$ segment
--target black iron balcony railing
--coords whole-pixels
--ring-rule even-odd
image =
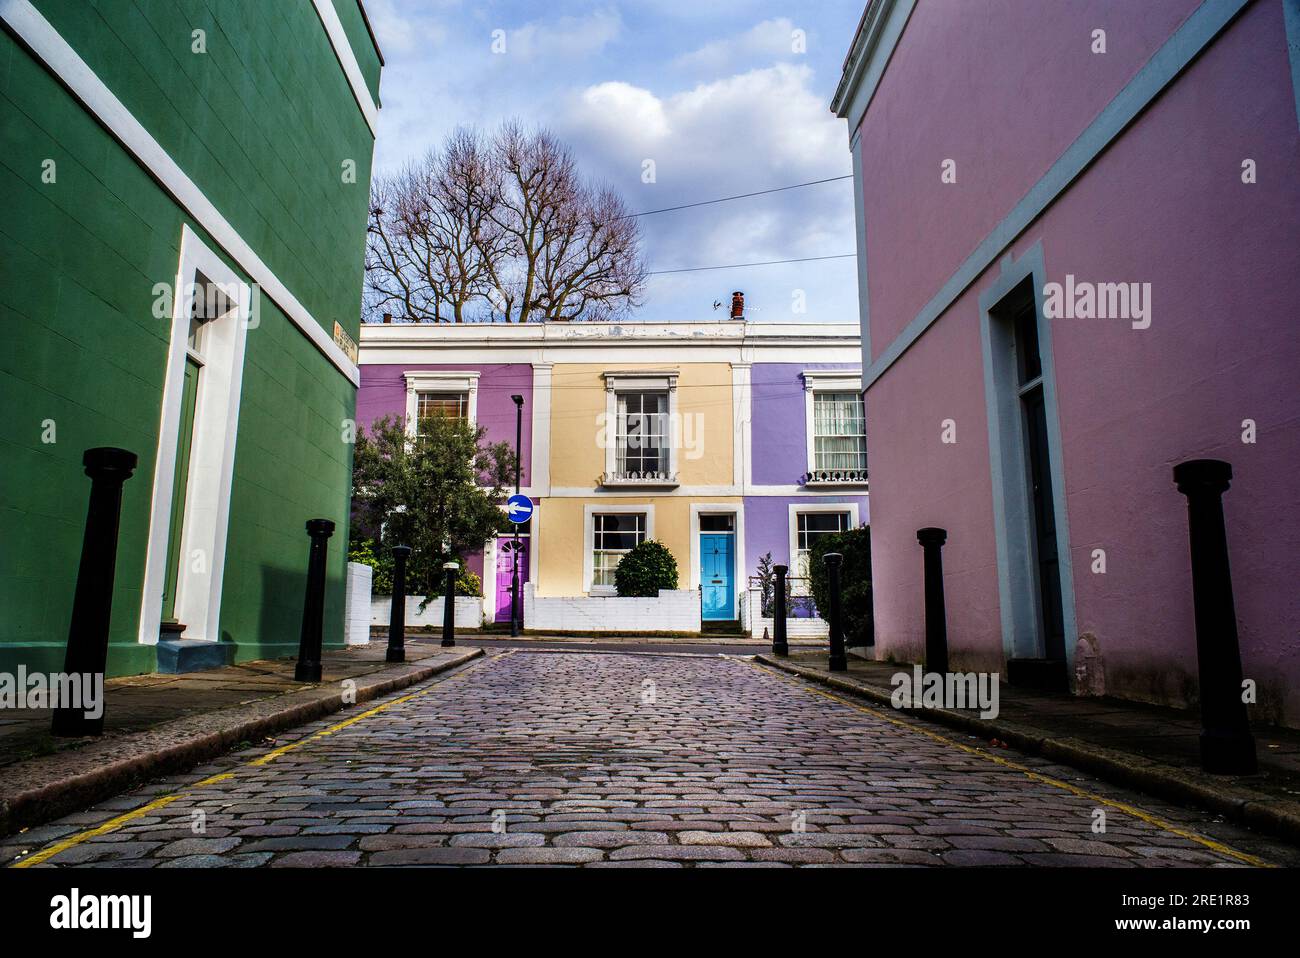
[[[804,485],[813,486],[859,486],[868,484],[868,470],[864,469],[830,469],[810,470],[804,477]]]

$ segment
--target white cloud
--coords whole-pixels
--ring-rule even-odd
[[[703,198],[677,196],[679,189],[712,185],[712,191],[741,192],[845,173],[849,169],[847,143],[843,126],[810,89],[811,69],[781,64],[715,81],[666,97],[621,81],[591,86],[573,98],[555,122],[559,131],[578,146],[581,154],[630,195],[649,201],[656,193],[667,193],[680,202]],[[652,158],[657,166],[658,184],[640,183],[641,163]]]
[[[618,37],[622,29],[622,19],[616,10],[601,10],[582,17],[567,16],[548,21],[534,21],[518,28],[506,30],[507,55],[529,60],[544,58],[571,57],[589,55],[600,51]]]
[[[766,62],[797,56],[794,47],[795,24],[787,17],[764,20],[740,34],[726,40],[714,41],[678,58],[675,65],[695,73],[723,74],[757,61]]]
[[[624,81],[591,85],[561,106],[553,126],[575,147],[585,169],[614,183],[637,212],[828,178],[848,173],[852,167],[844,128],[811,87],[812,71],[806,66],[779,64],[706,83],[664,97]],[[848,180],[642,218],[649,260],[654,268],[694,267],[844,254],[854,251],[852,184]],[[817,296],[819,318],[853,318],[852,260],[837,263],[670,276],[656,280],[657,300],[685,298],[693,318],[704,318],[713,284],[766,292],[772,319],[788,317],[789,289],[805,284],[825,284],[814,276],[843,276],[846,280]],[[643,184],[641,174],[644,159],[655,160],[657,183]]]
[[[391,60],[395,56],[418,52],[431,46],[439,46],[448,38],[447,26],[428,8],[443,9],[457,6],[456,0],[439,0],[431,4],[399,9],[393,0],[367,0],[367,9],[376,39],[386,58]]]
[[[658,142],[669,134],[664,103],[649,91],[621,81],[612,81],[591,86],[580,94],[583,114],[591,123],[608,126],[612,134],[617,127],[627,138],[647,143]]]

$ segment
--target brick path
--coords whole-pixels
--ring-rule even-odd
[[[254,866],[556,864],[623,866],[835,864],[1168,866],[1241,864],[1241,860],[1123,812],[820,694],[805,684],[733,658],[520,652],[493,656],[392,699],[398,703],[325,736],[311,737],[339,722],[339,716],[306,726],[276,745],[300,744],[280,754],[253,748],[7,840],[5,858],[56,845],[129,810],[162,801],[122,826],[67,847],[38,866]],[[1120,802],[1131,802],[1190,831],[1206,831],[1197,814],[1146,800],[1042,761],[999,748],[995,754]],[[1272,861],[1293,861],[1293,850],[1228,830],[1226,842]],[[1105,807],[1105,833],[1093,832],[1095,810]],[[205,818],[202,834],[192,828],[199,811]],[[195,787],[218,772],[230,776]]]

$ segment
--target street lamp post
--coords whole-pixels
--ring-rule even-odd
[[[519,596],[520,586],[519,563],[520,550],[519,523],[514,523],[514,546],[512,558],[511,597],[511,637],[517,637],[519,633]],[[516,394],[510,397],[516,406],[515,481],[515,495],[520,494],[522,420],[523,396]]]

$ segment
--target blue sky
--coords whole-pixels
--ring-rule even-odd
[[[637,212],[851,173],[845,124],[828,110],[864,0],[818,0],[800,4],[767,0],[647,0],[595,3],[500,0],[364,0],[386,60],[375,170],[383,173],[437,145],[449,129],[464,123],[490,129],[511,116],[549,127],[571,145],[584,172],[615,185]],[[653,270],[833,255],[855,251],[851,181],[642,218],[648,266]],[[854,259],[823,262],[652,276],[637,319],[648,321],[723,319],[711,306],[744,289],[749,318],[755,321],[853,322],[858,318]],[[493,53],[494,31],[504,31],[505,52]],[[655,183],[643,183],[645,160],[654,161]],[[806,49],[798,52],[796,31],[803,31]],[[806,312],[795,312],[801,291]]]

